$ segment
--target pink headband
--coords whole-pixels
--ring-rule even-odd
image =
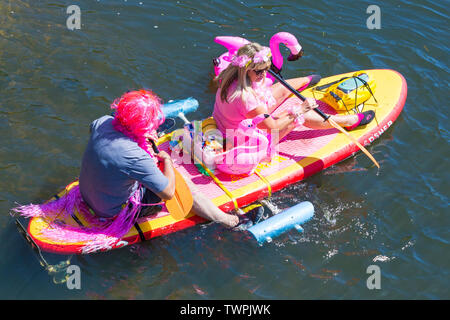
[[[241,68],[246,67],[252,62],[251,58],[244,54],[245,55],[233,55],[232,60],[231,58],[231,63],[233,66],[237,66]],[[255,54],[253,58],[253,62],[256,63],[260,63],[269,61],[271,56],[271,52],[269,48],[267,47],[263,47],[263,49]]]

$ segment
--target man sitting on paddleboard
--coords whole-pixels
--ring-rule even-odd
[[[162,200],[170,200],[175,194],[175,177],[173,164],[171,158],[166,152],[154,153],[148,139],[157,140],[156,130],[164,121],[164,115],[161,109],[161,101],[158,96],[148,90],[140,90],[126,93],[121,97],[113,102],[111,108],[115,110],[115,116],[103,116],[93,121],[90,127],[91,135],[83,157],[79,180],[80,192],[83,199],[96,215],[106,219],[116,217],[125,207],[130,205],[131,199],[138,192],[137,201],[146,204],[157,203]],[[190,180],[185,178],[193,195],[194,202],[193,209],[196,214],[206,219],[218,222],[227,227],[235,227],[239,221],[237,216],[226,214],[215,206],[208,198],[198,191],[194,184]],[[164,162],[163,171],[158,168],[157,160]]]
[[[240,48],[226,69],[221,72],[217,78],[219,85],[216,95],[213,116],[218,128],[225,137],[228,133],[238,129],[241,122],[246,119],[252,119],[265,114],[269,115],[292,93],[278,82],[269,87],[265,85],[266,73],[271,65],[271,52],[269,48],[261,46],[257,43],[249,43]],[[276,117],[266,116],[264,120],[259,123],[257,127],[264,130],[269,134],[277,131],[279,141],[297,126],[302,124],[313,129],[325,129],[333,127],[311,109],[318,107],[315,99],[307,98],[305,102],[283,114]],[[374,117],[374,112],[370,110],[356,115],[331,115],[331,119],[348,130],[352,130],[357,127],[368,124]],[[306,83],[306,78],[296,78],[286,81],[294,88],[302,87]]]

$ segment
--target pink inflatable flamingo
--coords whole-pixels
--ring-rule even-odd
[[[238,49],[248,43],[250,42],[245,39],[240,37],[226,36],[217,36],[214,41],[219,44],[223,45],[228,51],[228,52],[223,53],[220,57],[213,59],[214,69],[216,76],[220,74],[220,72],[224,70],[230,64],[232,56],[238,51]]]
[[[300,58],[303,54],[302,46],[299,43],[295,36],[287,32],[278,32],[270,38],[270,47],[272,55],[272,60],[273,66],[280,70],[282,69],[283,61],[283,57],[280,52],[279,45],[284,44],[291,52],[288,58],[289,61],[294,61]],[[214,41],[219,44],[223,45],[229,51],[222,54],[220,57],[213,59],[214,69],[216,76],[228,66],[232,57],[238,50],[242,46],[250,42],[250,41],[240,37],[224,36],[217,36]],[[305,86],[300,89],[300,91],[310,85],[313,80],[317,83],[318,79],[314,75],[307,77],[311,80]],[[269,74],[267,74],[267,85],[272,85],[275,79]]]
[[[215,156],[215,163],[220,171],[230,174],[239,174],[250,175],[253,173],[260,161],[268,157],[272,151],[270,143],[270,135],[268,136],[256,126],[268,116],[263,114],[251,119],[246,119],[241,121],[235,134],[236,134],[237,142],[235,139],[236,146],[229,150]]]
[[[295,36],[287,32],[279,32],[272,36],[270,40],[270,47],[272,54],[272,62],[276,69],[281,71],[283,63],[283,57],[280,52],[279,45],[283,44],[289,49],[291,53],[288,57],[288,61],[294,61],[299,59],[303,54],[302,46],[300,45]],[[274,81],[273,76],[267,73],[267,77],[271,80],[271,85]]]

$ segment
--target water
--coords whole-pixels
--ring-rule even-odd
[[[381,30],[369,30],[366,25],[368,1],[287,1],[282,2],[264,1],[77,1],[82,13],[82,29],[71,31],[66,28],[66,9],[72,1],[0,1],[0,134],[2,141],[0,148],[0,271],[2,299],[372,299],[449,299],[449,177],[447,163],[449,157],[448,58],[449,8],[443,1],[384,1],[381,5]],[[392,128],[368,149],[383,166],[378,173],[364,154],[360,154],[274,195],[273,201],[280,208],[286,208],[304,200],[312,201],[316,210],[316,216],[305,225],[305,233],[290,232],[261,247],[241,233],[229,232],[217,224],[200,225],[168,236],[103,254],[70,257],[70,263],[81,268],[81,290],[69,290],[65,284],[54,284],[64,279],[65,274],[45,271],[17,231],[8,212],[17,203],[41,202],[78,175],[82,153],[88,138],[88,125],[94,119],[108,112],[108,105],[125,90],[147,87],[158,93],[165,101],[193,96],[201,102],[196,119],[210,115],[214,97],[209,85],[212,74],[212,59],[224,51],[212,39],[218,35],[236,35],[267,45],[271,35],[280,31],[289,31],[298,37],[307,54],[299,61],[287,63],[283,73],[286,78],[314,73],[326,76],[360,69],[389,68],[399,71],[408,80],[408,98],[403,112]],[[369,290],[366,285],[369,265],[378,265],[381,271],[381,290]],[[59,262],[64,258],[51,256],[48,261]]]

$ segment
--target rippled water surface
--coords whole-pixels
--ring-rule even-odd
[[[0,5],[0,134],[2,141],[0,148],[0,298],[7,299],[403,299],[449,299],[449,235],[449,122],[448,93],[449,9],[446,1],[381,1],[381,30],[369,30],[366,25],[368,1],[234,1],[134,1],[76,1],[81,9],[81,30],[68,31],[66,9],[72,1],[2,1]],[[213,72],[211,60],[224,50],[212,41],[216,35],[241,36],[267,45],[271,35],[280,31],[289,31],[298,37],[307,54],[299,61],[286,64],[283,73],[286,78],[314,73],[326,76],[360,69],[387,68],[398,70],[408,81],[408,97],[403,111],[393,126],[368,149],[383,167],[378,173],[362,153],[273,195],[273,202],[283,209],[307,199],[315,205],[315,217],[307,223],[303,234],[292,231],[261,247],[241,233],[229,232],[217,224],[201,225],[147,242],[106,253],[71,258],[70,263],[81,266],[82,290],[69,290],[65,284],[55,284],[62,276],[46,273],[18,233],[8,212],[17,203],[41,202],[78,175],[82,153],[88,138],[88,123],[108,112],[109,104],[126,90],[148,86],[166,100],[192,96],[200,101],[200,109],[189,117],[199,119],[211,114],[214,96],[209,84]],[[381,290],[369,290],[366,285],[369,265],[378,265],[381,271]],[[59,262],[64,257],[51,255],[48,261]]]

